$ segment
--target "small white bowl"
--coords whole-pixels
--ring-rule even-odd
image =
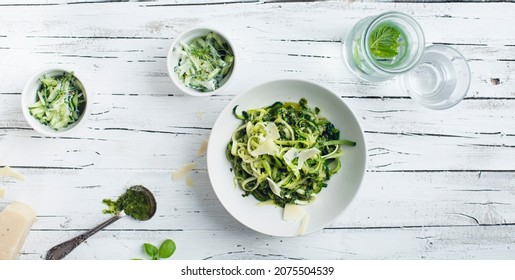
[[[210,27],[196,27],[184,31],[177,36],[172,43],[168,52],[167,59],[167,68],[168,74],[174,84],[184,93],[194,96],[211,96],[220,92],[226,88],[235,70],[237,58],[234,46],[227,37],[221,32]],[[213,32],[219,35],[228,45],[234,57],[233,65],[229,71],[221,82],[219,87],[213,91],[202,92],[184,85],[183,83],[178,77],[177,73],[175,73],[174,68],[179,64],[180,56],[175,50],[176,46],[178,46],[181,41],[188,43],[194,39],[206,35],[211,32]]]
[[[21,99],[22,112],[26,120],[32,128],[41,134],[46,136],[53,137],[65,135],[75,131],[84,121],[89,112],[89,107],[88,92],[83,82],[78,76],[76,71],[74,71],[60,67],[49,67],[36,72],[36,73],[31,76],[25,85],[22,92]],[[35,117],[30,114],[29,107],[37,101],[37,92],[40,88],[42,84],[39,80],[40,77],[47,76],[52,77],[60,75],[64,73],[69,73],[73,72],[76,79],[75,83],[81,88],[85,99],[85,106],[80,117],[75,123],[71,124],[64,128],[57,130],[40,123]]]

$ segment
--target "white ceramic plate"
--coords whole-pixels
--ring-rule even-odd
[[[234,98],[221,113],[214,126],[209,141],[207,159],[208,169],[210,180],[216,194],[223,205],[233,217],[248,227],[261,233],[277,236],[296,236],[301,222],[287,222],[282,220],[283,208],[271,205],[261,206],[253,196],[242,197],[243,191],[233,183],[234,174],[231,170],[231,164],[226,158],[225,153],[226,147],[234,130],[241,124],[241,120],[236,119],[232,113],[233,106],[239,105],[238,111],[258,108],[270,105],[277,101],[288,102],[298,102],[302,97],[306,98],[310,107],[320,107],[321,115],[327,117],[340,131],[340,138],[352,140],[358,143],[355,147],[344,147],[344,154],[341,158],[342,166],[339,172],[331,177],[327,187],[321,191],[315,202],[303,208],[310,214],[310,220],[305,234],[311,233],[325,227],[340,214],[349,204],[355,195],[362,181],[366,167],[366,151],[364,135],[356,117],[348,106],[336,94],[321,86],[310,82],[295,80],[277,80],[260,85]]]

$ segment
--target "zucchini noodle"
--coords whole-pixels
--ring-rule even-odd
[[[288,102],[277,102],[265,108],[243,111],[240,116],[236,111],[238,106],[233,107],[233,114],[243,122],[233,133],[226,149],[226,156],[231,163],[235,176],[234,181],[244,192],[243,196],[251,195],[261,202],[270,201],[282,208],[287,204],[305,205],[313,202],[322,189],[327,187],[327,182],[331,176],[337,173],[341,167],[339,158],[343,153],[342,146],[356,146],[355,142],[348,140],[340,140],[340,131],[327,119],[319,115],[319,108],[309,108],[306,99],[302,98],[298,103]]]

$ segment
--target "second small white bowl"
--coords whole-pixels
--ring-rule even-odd
[[[167,56],[167,68],[168,74],[174,84],[184,93],[194,96],[210,96],[220,92],[226,88],[235,70],[236,62],[238,58],[237,57],[234,46],[224,34],[218,30],[208,27],[196,27],[184,31],[177,36],[172,43]],[[179,64],[180,56],[175,50],[178,45],[182,42],[189,43],[194,39],[206,35],[211,32],[218,34],[222,38],[224,42],[228,44],[234,58],[233,64],[230,71],[226,75],[221,82],[219,87],[213,91],[202,92],[190,87],[185,86],[183,82],[179,78],[174,68]]]
[[[26,120],[33,129],[43,135],[53,137],[65,135],[75,131],[84,121],[86,119],[89,112],[89,105],[90,101],[88,97],[88,91],[85,85],[75,71],[59,67],[48,67],[36,72],[36,73],[31,76],[25,85],[22,92],[21,99],[22,112]],[[29,106],[37,102],[37,92],[42,85],[39,79],[44,76],[53,77],[61,75],[64,73],[70,73],[73,72],[76,79],[75,83],[80,89],[81,87],[85,100],[85,106],[78,120],[64,128],[57,130],[50,127],[39,122],[35,117],[30,114]]]

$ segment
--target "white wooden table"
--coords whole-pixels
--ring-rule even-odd
[[[104,220],[102,198],[116,198],[129,185],[143,184],[155,192],[159,206],[156,217],[146,223],[123,219],[96,235],[69,255],[67,259],[127,259],[143,256],[142,243],[158,244],[169,237],[177,243],[176,259],[515,259],[515,16],[515,3],[358,3],[343,1],[316,2],[264,1],[216,1],[201,0],[124,3],[96,1],[23,1],[5,0],[0,2],[0,166],[9,165],[26,175],[26,181],[2,180],[0,186],[9,193],[0,202],[0,209],[17,199],[32,206],[39,213],[19,259],[41,259],[49,248],[78,234]],[[217,115],[234,96],[262,82],[281,78],[294,78],[315,81],[337,92],[359,117],[366,134],[369,158],[365,180],[354,202],[339,218],[323,230],[306,236],[291,238],[279,238],[263,235],[246,228],[229,215],[215,196],[208,179],[205,156],[196,156],[200,144],[208,138]],[[344,66],[341,54],[341,40],[358,19],[395,9],[415,16],[424,30],[428,44],[446,44],[457,48],[468,60],[472,73],[472,83],[467,98],[455,107],[444,111],[432,111],[419,106],[398,90],[395,80],[374,84],[359,82]],[[170,43],[179,32],[195,24],[212,24],[224,30],[233,40],[239,53],[239,68],[231,85],[222,95],[200,98],[186,96],[174,88],[166,73],[166,56]],[[95,94],[91,115],[84,127],[71,136],[54,138],[41,137],[23,119],[20,106],[20,92],[29,75],[40,67],[60,63],[81,72]],[[192,162],[197,166],[192,175],[195,186],[171,180],[171,171]]]

